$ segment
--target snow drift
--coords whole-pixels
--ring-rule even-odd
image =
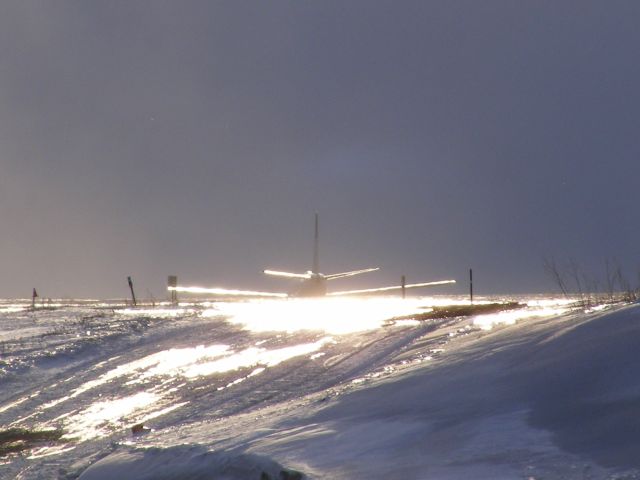
[[[125,479],[150,480],[282,480],[300,480],[304,477],[298,472],[285,469],[274,461],[263,456],[247,454],[232,454],[220,452],[211,452],[199,446],[176,446],[168,448],[132,449],[113,453],[94,464],[80,476],[78,480],[102,480]]]

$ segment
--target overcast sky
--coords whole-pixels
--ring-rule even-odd
[[[0,257],[2,261],[0,297],[28,296],[35,285],[42,296],[110,297],[127,295],[126,276],[132,275],[140,295],[165,296],[166,275],[175,273],[183,284],[281,290],[282,284],[260,274],[265,267],[306,271],[312,262],[313,213],[319,211],[321,227],[321,269],[326,273],[375,266],[382,271],[334,284],[341,288],[395,284],[403,273],[411,282],[455,278],[461,285],[438,292],[465,292],[468,269],[473,267],[477,293],[547,292],[556,288],[543,269],[544,258],[572,259],[597,273],[607,258],[617,260],[635,283],[640,269],[640,1],[241,1],[125,1],[0,2]]]

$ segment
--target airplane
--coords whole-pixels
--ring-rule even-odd
[[[229,289],[218,287],[209,288],[197,287],[189,287],[173,285],[168,286],[168,291],[177,292],[226,296],[253,297],[274,297],[278,298],[297,297],[312,297],[358,295],[381,292],[387,292],[395,290],[402,290],[404,296],[405,289],[451,284],[455,283],[455,280],[447,280],[408,284],[403,281],[401,285],[355,290],[328,292],[327,287],[327,282],[337,279],[377,271],[379,267],[368,268],[332,274],[322,274],[319,269],[319,239],[318,216],[316,212],[315,219],[314,252],[312,269],[302,273],[296,273],[267,269],[263,270],[264,274],[274,276],[300,280],[296,288],[287,293],[250,291]]]

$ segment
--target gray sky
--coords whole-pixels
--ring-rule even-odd
[[[640,170],[640,3],[635,1],[243,1],[126,1],[0,2],[0,206],[2,271],[0,297],[27,296],[35,285],[43,296],[122,296],[127,294],[126,275],[133,276],[140,296],[163,296],[167,274],[178,274],[181,283],[281,290],[283,285],[261,275],[263,267],[306,271],[312,260],[313,212],[318,211],[321,223],[321,267],[325,273],[380,265],[383,271],[340,283],[340,287],[394,284],[403,272],[413,282],[456,277],[463,284],[439,292],[465,291],[468,268],[473,267],[478,293],[543,292],[556,288],[543,270],[543,258],[574,259],[588,270],[602,270],[606,258],[618,260],[634,283],[640,270],[639,186]]]

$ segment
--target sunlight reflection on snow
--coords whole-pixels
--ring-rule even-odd
[[[333,335],[347,334],[380,328],[385,321],[394,317],[415,314],[425,305],[424,299],[418,298],[403,299],[397,298],[380,297],[378,298],[332,298],[273,300],[261,300],[245,302],[221,302],[213,308],[202,312],[202,317],[226,315],[231,323],[240,324],[249,330],[255,332],[279,331],[294,332],[303,330],[322,331]]]
[[[70,446],[68,445],[46,446],[35,449],[32,452],[27,458],[31,460],[45,457],[49,456],[58,455],[74,450],[76,448],[75,445]]]
[[[232,350],[226,345],[199,346],[191,348],[170,349],[155,353],[134,361],[118,366],[94,380],[87,382],[62,400],[75,397],[82,393],[122,376],[131,377],[127,384],[139,383],[149,378],[162,376],[191,378],[226,372],[257,365],[274,366],[288,359],[317,351],[325,344],[332,341],[328,336],[313,343],[302,344],[271,350],[265,348],[253,347],[236,352]],[[54,404],[61,403],[58,399]]]
[[[158,318],[191,315],[196,323],[202,317],[221,317],[252,332],[293,332],[308,330],[315,333],[295,337],[282,334],[252,336],[242,344],[232,345],[215,344],[162,350],[139,358],[123,355],[112,357],[93,366],[91,376],[74,390],[58,390],[59,397],[42,404],[21,422],[95,388],[114,383],[81,398],[81,403],[69,402],[68,408],[53,421],[53,427],[63,422],[67,437],[83,440],[109,434],[117,429],[167,413],[188,403],[174,401],[186,399],[176,394],[198,379],[207,378],[201,383],[215,392],[232,387],[264,372],[268,369],[292,358],[306,356],[311,362],[325,355],[325,345],[349,340],[338,339],[338,335],[373,330],[388,324],[408,328],[421,325],[423,321],[410,319],[413,314],[428,312],[433,306],[469,304],[468,299],[461,297],[411,297],[404,300],[397,297],[267,300],[201,303],[191,308],[141,310],[135,309],[118,311],[126,315],[147,315]],[[522,309],[463,319],[469,329],[471,323],[487,331],[499,324],[512,324],[521,319],[562,314],[568,310],[571,300],[542,298],[527,301]],[[0,413],[21,405],[31,397],[25,397],[0,407]],[[114,398],[122,385],[128,386],[123,398]],[[388,373],[383,369],[372,373],[372,377]],[[482,298],[476,304],[500,301]],[[389,323],[386,321],[397,317],[408,317]],[[134,388],[142,391],[129,395]],[[432,358],[426,355],[420,361]],[[112,367],[105,372],[106,364]]]
[[[194,363],[210,358],[215,358],[225,353],[229,347],[225,345],[214,345],[207,347],[200,345],[196,347],[164,350],[119,366],[102,375],[96,379],[85,383],[74,391],[68,398],[73,398],[91,389],[95,388],[121,376],[129,376],[136,377],[128,383],[134,383],[155,375],[178,375],[181,370]]]
[[[529,307],[550,308],[560,308],[567,307],[576,302],[576,300],[572,298],[539,298],[537,299],[531,299],[526,301],[526,305]]]
[[[219,357],[229,353],[229,346],[225,345],[214,345],[207,347],[200,345],[193,348],[188,348],[172,349],[159,352],[143,359],[148,361],[148,364],[156,364],[151,368],[139,374],[139,381],[150,377],[163,375],[168,376],[172,376],[183,375],[201,361]]]
[[[519,320],[527,318],[542,317],[560,315],[567,312],[569,309],[562,307],[548,307],[531,310],[519,310],[502,312],[474,317],[473,324],[484,330],[490,330],[497,325],[513,325]]]
[[[7,306],[5,307],[0,307],[0,313],[15,313],[25,311],[28,309],[26,306]]]
[[[119,314],[135,316],[147,315],[156,318],[170,318],[183,317],[194,313],[194,309],[174,308],[166,308],[168,309],[158,308],[145,309],[139,308],[128,308],[119,310]]]
[[[265,348],[251,347],[237,352],[231,351],[227,345],[200,346],[193,348],[172,349],[156,353],[130,363],[121,365],[93,381],[86,383],[69,396],[50,402],[52,406],[115,378],[119,376],[126,376],[134,377],[128,384],[139,382],[150,377],[163,376],[180,377],[189,379],[256,366],[250,374],[238,378],[217,389],[221,390],[228,388],[263,372],[268,368],[295,357],[318,351],[325,344],[333,341],[329,336],[312,343],[302,344],[271,350]],[[121,427],[124,422],[131,423],[143,419],[150,419],[180,407],[187,403],[181,403],[155,412],[152,407],[176,388],[165,388],[164,383],[149,391],[144,391],[127,397],[95,402],[77,414],[65,415],[66,437],[85,440],[108,434],[115,427]],[[203,360],[213,358],[217,360],[205,362]]]
[[[33,395],[31,396],[27,396],[8,404],[1,407],[0,408],[0,413],[2,413],[19,405],[23,403],[33,397]]]
[[[130,423],[140,419],[141,414],[147,419],[166,413],[185,404],[183,403],[167,407],[159,403],[167,395],[174,392],[179,388],[170,382],[177,378],[191,379],[248,368],[255,367],[249,374],[245,374],[216,389],[223,390],[264,372],[267,368],[272,367],[292,358],[316,352],[324,345],[333,341],[329,336],[312,343],[301,344],[275,349],[261,347],[250,347],[237,352],[224,345],[199,346],[191,348],[176,348],[155,353],[134,361],[120,365],[97,378],[82,385],[69,395],[51,401],[41,406],[40,411],[48,409],[119,377],[128,377],[127,385],[139,383],[153,377],[167,377],[169,378],[150,390],[145,391],[126,397],[96,402],[78,413],[68,413],[58,417],[56,421],[65,420],[66,437],[84,440],[108,434],[110,429],[121,426],[126,421]]]
[[[184,376],[188,378],[192,378],[198,376],[206,376],[215,373],[219,373],[257,365],[263,365],[270,367],[277,365],[289,359],[317,351],[325,344],[332,341],[331,337],[326,337],[314,343],[296,345],[279,349],[270,350],[252,347],[239,352],[233,355],[211,362],[191,365],[190,368],[183,372]]]
[[[66,433],[65,438],[75,438],[81,440],[85,440],[110,433],[108,428],[121,423],[124,419],[139,411],[143,410],[147,407],[157,402],[161,397],[155,394],[147,392],[142,392],[126,397],[94,403],[87,408],[76,415],[70,417],[65,426]]]

